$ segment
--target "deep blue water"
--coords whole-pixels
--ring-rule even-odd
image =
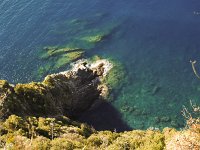
[[[12,83],[36,81],[38,80],[33,72],[44,63],[38,58],[38,54],[44,46],[62,46],[69,42],[87,29],[88,30],[112,24],[119,24],[115,31],[110,35],[108,39],[97,46],[91,51],[87,52],[87,56],[97,54],[101,56],[114,58],[121,62],[125,67],[130,81],[121,89],[112,105],[116,108],[125,122],[132,128],[138,128],[143,129],[152,126],[156,127],[171,126],[174,120],[178,126],[182,127],[182,118],[180,113],[183,105],[188,105],[190,99],[199,104],[200,92],[200,82],[193,74],[189,60],[197,60],[200,69],[200,2],[197,0],[152,0],[148,1],[140,0],[89,0],[72,0],[53,0],[34,1],[32,0],[1,0],[0,5],[0,78],[5,79]],[[131,106],[144,113],[129,112],[124,112],[120,110],[124,106]],[[86,25],[76,26],[67,24],[74,19],[78,19],[86,22]],[[155,122],[155,116],[165,117],[169,116],[171,121],[165,122]],[[159,91],[155,95],[150,92],[155,86],[159,87]]]

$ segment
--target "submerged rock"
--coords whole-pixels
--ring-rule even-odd
[[[90,36],[82,38],[84,40],[88,42],[92,42],[92,43],[96,42],[100,42],[103,38],[103,36],[101,35],[97,35],[93,36]]]
[[[55,69],[58,69],[62,67],[67,65],[68,64],[69,64],[74,61],[81,58],[82,56],[83,58],[84,52],[85,51],[75,51],[77,52],[72,52],[65,54],[61,55],[61,57],[57,59],[57,60],[54,66]]]
[[[46,75],[50,72],[54,71],[54,72],[61,68],[62,68],[68,65],[73,62],[78,61],[76,60],[81,59],[84,57],[85,51],[82,49],[77,48],[73,47],[69,47],[68,46],[64,47],[44,47],[42,52],[40,53],[39,57],[43,62],[42,64],[35,73],[35,77],[36,76],[40,79]]]
[[[54,117],[62,115],[72,116],[77,114],[91,107],[102,95],[103,90],[101,81],[106,75],[109,70],[112,66],[109,61],[105,60],[100,60],[92,64],[90,64],[85,60],[74,64],[71,70],[63,72],[56,74],[49,75],[45,78],[43,82],[34,82],[26,84],[19,84],[12,86],[6,81],[0,79],[0,118],[3,119],[7,118],[9,115],[14,114],[21,116],[47,116]]]
[[[72,53],[73,52],[83,51],[83,49],[72,47],[60,47],[62,48],[56,47],[44,47],[42,52],[41,53],[39,58],[42,59],[48,59],[52,57],[56,57],[60,55],[66,54],[70,52]]]

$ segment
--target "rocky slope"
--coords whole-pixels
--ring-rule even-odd
[[[101,79],[103,79],[111,68],[112,66],[108,61],[104,60],[100,60],[90,65],[86,60],[82,60],[73,65],[72,69],[68,71],[55,74],[49,75],[41,82],[35,82],[24,84],[10,85],[6,80],[0,80],[0,118],[3,119],[7,118],[9,115],[14,114],[21,116],[49,116],[54,117],[62,115],[72,116],[77,114],[91,107],[101,96],[105,94],[106,90],[106,86],[101,83]]]

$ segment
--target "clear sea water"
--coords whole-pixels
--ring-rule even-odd
[[[92,125],[98,129],[122,130],[131,129],[146,129],[150,127],[162,128],[165,127],[173,127],[180,128],[184,126],[183,118],[181,115],[181,110],[183,105],[189,106],[189,99],[196,103],[200,103],[200,82],[195,76],[191,67],[190,60],[197,60],[197,71],[200,66],[200,0],[151,0],[147,1],[143,0],[72,0],[45,0],[41,1],[37,0],[0,0],[0,79],[5,79],[12,83],[23,83],[41,80],[34,72],[44,63],[38,58],[38,54],[44,46],[62,46],[79,36],[79,34],[87,30],[109,26],[111,24],[119,24],[113,33],[104,41],[100,43],[91,50],[87,52],[88,57],[97,54],[104,57],[111,57],[119,61],[125,66],[127,75],[129,80],[118,93],[114,101],[110,104],[104,104],[94,111],[84,114],[80,119]],[[87,23],[76,26],[68,24],[74,20],[80,20]],[[86,115],[88,119],[84,119]]]

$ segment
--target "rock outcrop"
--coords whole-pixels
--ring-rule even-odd
[[[35,116],[54,117],[62,115],[72,116],[77,114],[88,109],[103,95],[105,95],[105,86],[102,86],[101,79],[103,79],[111,68],[113,66],[106,60],[100,60],[94,63],[90,64],[85,60],[82,60],[73,65],[72,69],[68,71],[63,72],[56,74],[49,75],[41,82],[33,82],[26,84],[18,84],[14,86],[9,84],[6,80],[0,80],[0,118],[5,119],[12,114],[15,114],[21,116]]]

